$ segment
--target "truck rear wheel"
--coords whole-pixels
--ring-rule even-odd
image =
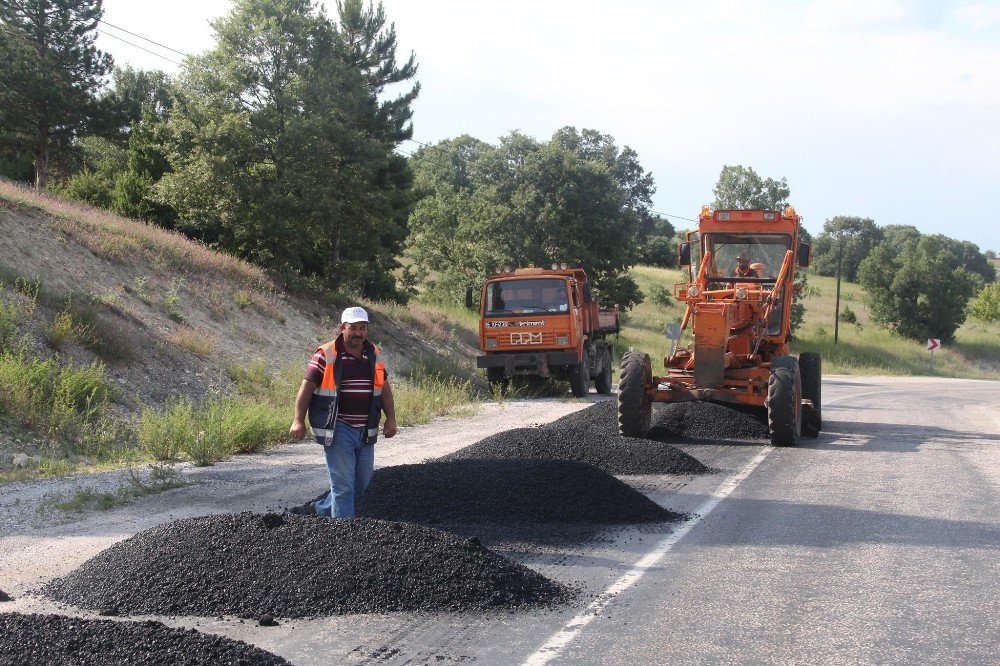
[[[575,366],[571,367],[570,381],[572,394],[576,397],[584,397],[589,393],[590,375],[590,370],[589,357],[585,348],[580,363]]]
[[[804,409],[802,416],[802,434],[807,437],[814,438],[818,436],[822,426],[821,413],[821,357],[818,353],[805,352],[800,354],[798,362],[801,377],[802,389],[802,398],[811,401],[814,406],[810,409]]]
[[[771,361],[771,372],[768,384],[768,393],[766,404],[771,442],[773,446],[793,446],[797,444],[801,431],[801,422],[802,412],[801,405],[802,385],[798,362],[793,356],[776,356]]]
[[[595,379],[595,387],[598,394],[610,394],[612,386],[612,355],[609,347],[604,346],[602,350],[602,370]]]
[[[625,353],[622,360],[619,382],[618,405],[619,434],[632,437],[643,437],[648,432],[651,418],[651,403],[645,389],[652,380],[650,357],[644,353],[633,350]]]

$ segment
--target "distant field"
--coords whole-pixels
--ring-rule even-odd
[[[805,320],[793,343],[793,352],[814,351],[822,354],[825,373],[881,375],[926,375],[1000,379],[1000,327],[970,319],[958,330],[955,342],[935,351],[933,367],[924,343],[907,340],[872,324],[864,298],[864,289],[857,283],[841,282],[841,309],[848,307],[857,315],[858,325],[841,323],[838,344],[833,344],[836,282],[833,278],[808,275],[809,292],[804,301],[806,308]],[[638,266],[631,271],[648,299],[632,310],[616,346],[617,358],[623,351],[633,348],[650,353],[654,360],[654,371],[659,368],[670,346],[664,334],[666,323],[682,321],[684,310],[676,301],[664,306],[653,303],[650,297],[657,286],[671,289],[675,282],[686,279],[681,271]],[[683,345],[690,340],[689,333],[684,333]]]

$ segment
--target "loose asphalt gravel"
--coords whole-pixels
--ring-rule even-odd
[[[568,460],[488,460],[466,459],[387,467],[377,470],[370,486],[357,503],[357,514],[374,518],[431,524],[445,522],[514,523],[526,522],[546,523],[587,522],[613,524],[666,521],[681,517],[661,507],[644,495],[607,473],[587,463]]]
[[[333,520],[294,515],[236,513],[181,520],[152,528],[105,550],[62,579],[54,580],[42,592],[58,601],[110,615],[154,614],[210,616],[229,615],[260,620],[272,617],[308,617],[347,613],[506,609],[564,601],[571,593],[568,589],[485,548],[475,539],[464,540],[442,531],[418,525],[362,518]]]
[[[223,664],[255,666],[286,665],[287,661],[275,655],[243,642],[217,636],[202,634],[192,629],[175,629],[154,621],[135,622],[85,619],[54,615],[0,613],[0,666],[45,665],[61,666],[78,665],[212,665]]]
[[[651,439],[662,441],[705,440],[769,440],[769,431],[766,420],[766,415],[762,410],[742,409],[716,403],[691,401],[658,406],[653,411],[650,430],[647,436]]]
[[[573,460],[589,463],[611,474],[625,475],[670,473],[679,474],[699,474],[712,471],[693,457],[669,444],[649,439],[623,437],[617,434],[617,402],[604,401],[538,428],[520,428],[498,433],[442,458],[442,460],[471,459],[552,459]]]
[[[2,590],[0,590],[0,602],[7,602],[12,601],[12,599],[7,593]]]

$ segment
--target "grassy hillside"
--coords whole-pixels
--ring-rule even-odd
[[[0,480],[100,466],[178,460],[209,464],[226,456],[278,443],[286,439],[293,398],[308,354],[334,335],[341,308],[359,299],[310,288],[286,289],[258,268],[163,229],[24,188],[0,179],[0,386]],[[475,371],[468,327],[451,321],[464,316],[364,302],[372,311],[372,339],[381,346],[397,389],[398,419],[402,425],[417,423],[475,400],[487,390]]]

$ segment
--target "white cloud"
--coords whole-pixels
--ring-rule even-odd
[[[965,24],[976,30],[984,30],[1000,24],[1000,5],[993,3],[977,3],[957,8],[952,11],[951,15],[954,20],[961,24]]]

